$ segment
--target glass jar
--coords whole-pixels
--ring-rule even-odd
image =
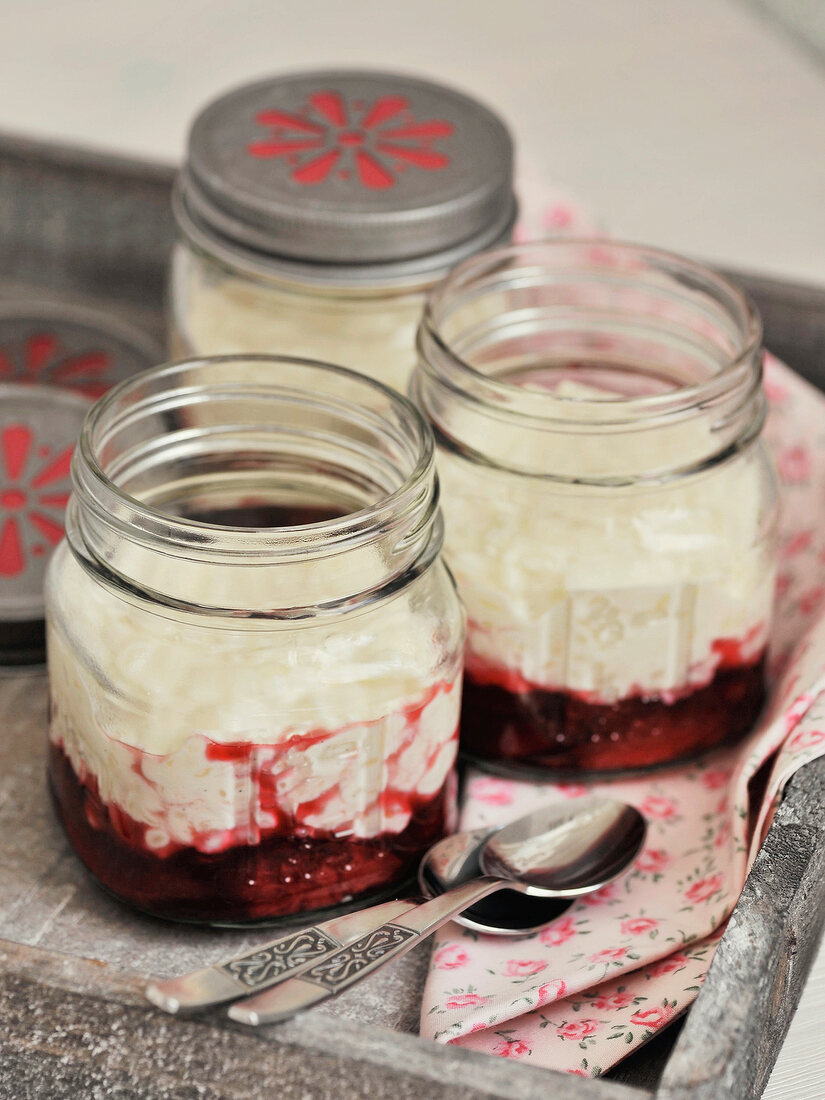
[[[157,916],[221,924],[270,920],[388,893],[413,872],[424,850],[451,828],[464,621],[451,577],[439,558],[442,537],[431,433],[411,403],[378,383],[338,367],[262,356],[185,362],[149,371],[117,386],[88,415],[76,454],[65,538],[50,564],[46,587],[51,716],[50,782],[60,818],[76,851],[99,882],[118,897]]]
[[[189,137],[187,161],[176,186],[174,211],[180,235],[173,254],[170,293],[170,344],[174,356],[247,352],[276,352],[335,360],[404,390],[415,361],[414,341],[426,293],[458,261],[509,237],[515,216],[512,139],[500,119],[477,101],[434,83],[385,73],[325,71],[282,76],[239,88],[208,105],[194,121]]]
[[[576,241],[532,244],[494,251],[461,264],[430,297],[419,333],[420,358],[412,389],[435,429],[446,531],[445,553],[468,611],[468,630],[461,746],[471,756],[505,770],[606,771],[643,768],[687,757],[747,732],[764,699],[765,657],[773,600],[777,492],[772,466],[759,439],[766,408],[762,387],[761,325],[753,306],[734,285],[700,265],[653,249],[601,242]]]

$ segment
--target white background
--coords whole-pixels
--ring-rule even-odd
[[[714,260],[825,284],[825,67],[743,0],[388,0],[0,0],[0,129],[68,140],[156,159],[175,160],[181,155],[187,123],[199,104],[232,84],[281,69],[341,64],[395,67],[452,82],[484,98],[499,109],[515,128],[522,155],[552,181],[568,188],[599,211],[615,233]]]
[[[825,285],[825,63],[744,0],[374,0],[0,0],[0,129],[165,161],[180,159],[188,121],[200,104],[231,85],[283,69],[343,65],[396,68],[450,82],[478,95],[499,110],[515,129],[521,157],[542,175],[592,206],[615,233],[720,262]],[[819,964],[766,1097],[776,1100],[823,1100],[821,1031],[825,1018],[825,957]],[[795,14],[806,6],[824,0],[794,0]]]

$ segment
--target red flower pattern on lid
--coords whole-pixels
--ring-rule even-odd
[[[77,352],[67,351],[56,333],[45,330],[31,333],[19,348],[0,348],[0,381],[4,382],[50,384],[59,385],[95,399],[103,394],[113,382],[107,375],[114,364],[113,356],[109,352],[93,348]]]
[[[349,100],[336,91],[320,90],[310,95],[304,108],[297,114],[280,110],[263,110],[256,115],[255,122],[270,129],[270,139],[250,143],[246,150],[255,158],[283,158],[292,166],[291,177],[299,185],[310,186],[323,182],[334,172],[340,180],[355,179],[367,190],[385,190],[395,186],[398,174],[410,167],[437,172],[450,164],[449,155],[433,145],[454,133],[453,123],[442,119],[419,120],[415,117],[406,96],[387,94],[368,102],[358,99]]]
[[[62,514],[70,494],[70,469],[73,444],[55,452],[47,445],[38,445],[31,427],[24,423],[10,423],[0,429],[0,464],[2,471],[0,482],[0,576],[10,577],[24,573],[27,567],[22,526],[27,523],[44,541],[32,543],[31,553],[39,558],[63,536]]]

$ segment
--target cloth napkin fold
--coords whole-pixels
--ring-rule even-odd
[[[630,780],[588,783],[529,783],[469,774],[460,828],[502,824],[544,804],[595,793],[625,800],[644,812],[649,828],[646,845],[630,871],[618,881],[574,903],[562,916],[540,932],[518,939],[483,936],[450,923],[437,934],[422,1005],[421,1034],[436,1040],[585,1076],[599,1076],[688,1008],[700,989],[726,919],[736,902],[784,784],[795,771],[825,750],[825,396],[769,355],[764,374],[770,409],[765,434],[781,478],[780,567],[770,665],[773,685],[763,719],[745,742],[691,763]],[[768,780],[757,805],[749,799],[749,780],[775,755]]]

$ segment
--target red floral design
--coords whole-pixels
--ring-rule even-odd
[[[789,396],[789,390],[775,376],[775,369],[774,362],[766,354],[763,382],[765,393],[768,400],[771,404],[779,405],[785,402]]]
[[[572,917],[568,916],[543,929],[539,934],[539,939],[541,943],[547,946],[561,946],[577,934],[574,926]]]
[[[652,918],[639,917],[626,920],[621,924],[620,929],[623,935],[640,935],[654,930],[658,925],[658,921]]]
[[[781,451],[777,457],[777,464],[780,475],[783,481],[788,484],[795,484],[807,481],[811,477],[812,462],[810,452],[804,446],[794,446]]]
[[[820,607],[825,597],[825,586],[820,585],[816,585],[801,594],[799,601],[800,610],[806,615],[811,614]]]
[[[39,556],[46,552],[47,546],[58,543],[63,535],[62,514],[69,496],[69,476],[73,446],[69,446],[55,455],[47,445],[37,446],[32,429],[24,423],[5,425],[0,432],[0,464],[2,475],[0,479],[0,576],[14,576],[24,573],[27,567],[23,538],[25,526],[34,531],[46,541],[33,543],[31,552]]]
[[[628,991],[623,991],[610,994],[599,994],[592,1002],[592,1007],[598,1010],[619,1010],[633,1003],[634,999],[634,995]]]
[[[22,349],[8,348],[0,350],[0,381],[45,383],[57,385],[77,391],[91,398],[97,398],[109,388],[110,383],[106,377],[113,364],[112,356],[105,351],[92,349],[76,353],[67,352],[55,333],[41,332],[30,335],[22,345]]]
[[[524,1042],[520,1040],[506,1040],[496,1045],[493,1049],[493,1053],[501,1057],[505,1057],[520,1058],[531,1054],[531,1048]]]
[[[455,944],[448,944],[435,953],[433,960],[434,966],[439,969],[453,969],[465,966],[469,961],[469,955]]]
[[[537,1004],[544,1004],[548,1001],[562,998],[566,996],[567,988],[565,981],[561,979],[553,979],[553,980],[540,986],[537,992]]]
[[[788,746],[791,751],[800,751],[815,747],[825,742],[825,730],[817,729],[805,729],[795,734],[791,739]]]
[[[646,817],[662,820],[670,819],[676,815],[676,805],[670,800],[660,796],[653,795],[644,800],[638,808]]]
[[[658,977],[666,975],[682,969],[688,965],[689,961],[688,957],[682,953],[675,953],[661,960],[656,963],[649,969],[648,973],[650,977]]]
[[[713,769],[705,772],[701,779],[702,786],[709,790],[715,790],[720,789],[726,786],[730,779],[730,772],[722,769]]]
[[[782,555],[786,558],[791,558],[803,553],[811,546],[814,532],[809,529],[796,532],[785,541],[782,547]]]
[[[630,1023],[646,1027],[652,1030],[657,1030],[663,1026],[672,1017],[672,1009],[661,1006],[657,1006],[652,1008],[641,1010],[630,1017]]]
[[[726,845],[732,834],[732,828],[729,821],[723,821],[719,828],[716,838],[714,840],[714,848],[721,849]]]
[[[722,888],[724,881],[722,874],[716,874],[699,880],[690,887],[685,893],[685,897],[692,902],[697,903],[708,900],[714,894]]]
[[[807,711],[812,701],[811,695],[803,691],[785,713],[784,718],[784,722],[786,733],[790,733]]]
[[[445,1007],[454,1009],[482,1005],[489,999],[476,994],[467,993],[454,996],[448,999],[445,1003]]]
[[[542,224],[545,229],[557,229],[566,228],[570,226],[574,219],[574,213],[569,205],[563,202],[552,202],[545,210],[542,216]]]
[[[667,852],[661,849],[650,849],[642,853],[636,861],[636,866],[639,871],[650,873],[657,873],[662,871],[670,862],[670,857]]]
[[[579,1041],[595,1033],[598,1027],[598,1021],[591,1019],[585,1019],[571,1022],[556,1029],[558,1034],[566,1039]]]
[[[617,888],[616,884],[612,883],[603,887],[599,890],[591,894],[586,895],[581,898],[581,903],[589,907],[592,907],[601,905],[616,898],[617,894]]]
[[[533,975],[545,969],[548,962],[541,960],[508,960],[502,973],[506,976],[517,977]]]
[[[557,792],[566,798],[578,798],[587,795],[588,791],[587,787],[581,784],[571,783],[559,783],[557,786]]]
[[[334,172],[339,179],[355,178],[367,190],[383,190],[395,186],[398,174],[410,167],[437,172],[450,165],[450,158],[433,144],[451,137],[454,129],[450,122],[441,119],[417,120],[407,98],[400,95],[384,95],[369,103],[347,99],[335,90],[319,90],[309,96],[306,105],[297,113],[266,109],[255,116],[257,124],[270,129],[268,140],[250,142],[247,152],[255,158],[282,158],[291,166],[290,179],[302,186],[318,185]]]
[[[596,963],[603,962],[607,962],[624,958],[627,952],[625,947],[616,947],[602,950],[590,956],[590,961]]]

